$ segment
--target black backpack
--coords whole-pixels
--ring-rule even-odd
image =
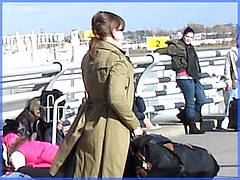
[[[63,95],[63,93],[57,89],[52,89],[54,90],[43,90],[41,96],[40,95],[41,107],[41,117],[45,122],[49,122],[53,121],[53,107],[56,100]],[[61,107],[58,111],[58,117],[61,119],[63,115],[64,112],[62,108]],[[64,106],[66,101],[64,100],[57,105],[60,106]],[[49,114],[49,118],[48,120],[47,114]]]
[[[13,119],[6,119],[5,121],[6,125],[3,126],[3,136],[7,135],[9,133],[14,133],[20,135],[18,136],[23,136],[29,138],[30,136],[30,132],[27,131],[26,127],[19,122]]]

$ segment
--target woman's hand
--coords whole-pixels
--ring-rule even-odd
[[[139,127],[133,131],[134,135],[137,136],[142,136],[143,135],[143,131],[141,127]]]
[[[227,91],[231,91],[232,89],[232,84],[227,84],[226,89]]]
[[[150,121],[150,119],[149,121],[146,117],[143,121],[146,126],[147,130],[151,130],[152,125]]]

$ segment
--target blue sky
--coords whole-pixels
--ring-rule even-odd
[[[189,23],[193,23],[202,24],[208,26],[213,26],[217,24],[238,23],[238,6],[237,2],[220,2],[158,2],[33,2],[20,2],[15,1],[11,2],[2,2],[2,35],[8,35],[13,34],[18,31],[22,34],[28,33],[32,30],[39,34],[41,28],[45,32],[49,33],[54,32],[62,32],[66,35],[70,35],[72,28],[77,28],[80,30],[90,29],[90,24],[92,16],[99,10],[104,10],[113,12],[121,16],[125,20],[127,25],[125,31],[132,31],[146,29],[155,30],[159,29],[170,30],[179,29],[184,27]]]

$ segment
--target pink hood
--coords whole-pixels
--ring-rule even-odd
[[[20,137],[18,135],[13,133],[10,133],[2,137],[2,141],[6,146],[8,149],[15,141],[16,143],[16,140]]]
[[[29,165],[35,168],[42,167],[46,168],[47,167],[51,167],[51,164],[59,148],[59,146],[57,145],[52,145],[52,144],[48,142],[34,141],[26,141],[16,150],[23,154],[26,160],[26,165]],[[19,137],[19,136],[13,133],[10,133],[3,137],[2,136],[2,140],[4,144],[5,144],[7,148],[11,146]]]

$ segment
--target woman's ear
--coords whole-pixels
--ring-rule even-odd
[[[112,34],[113,38],[116,39],[117,39],[117,30],[115,29],[113,29]]]
[[[113,38],[117,40],[123,39],[122,38],[122,32],[118,30],[114,29],[112,32]]]

